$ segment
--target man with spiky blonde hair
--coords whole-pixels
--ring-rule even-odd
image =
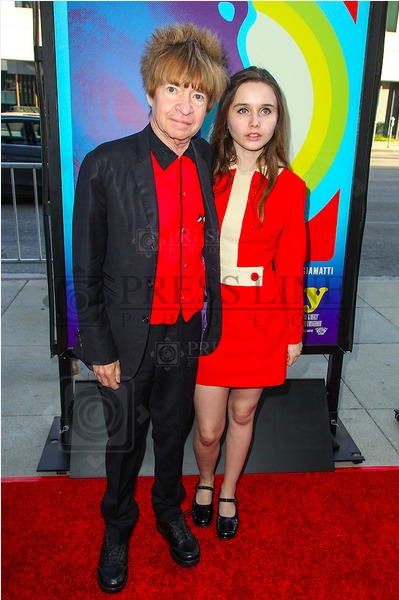
[[[86,156],[81,166],[76,189],[73,228],[73,258],[79,327],[74,353],[93,369],[101,391],[108,434],[106,457],[107,486],[101,505],[105,530],[96,579],[103,592],[114,593],[121,591],[127,582],[129,542],[139,511],[133,493],[149,421],[151,419],[155,464],[155,478],[152,490],[152,503],[156,517],[156,528],[167,541],[172,558],[181,566],[195,566],[200,560],[199,545],[184,519],[180,504],[184,494],[181,478],[184,444],[190,417],[199,354],[211,353],[217,346],[221,331],[220,312],[218,227],[212,192],[213,155],[207,142],[196,136],[207,114],[218,100],[228,80],[225,57],[220,41],[209,31],[190,24],[177,24],[155,30],[148,43],[141,61],[141,72],[150,109],[150,123],[139,133],[100,145]],[[200,317],[206,296],[207,308],[204,320]]]
[[[207,112],[209,112],[220,97],[226,85],[225,70],[222,65],[224,61],[224,53],[219,41],[209,30],[199,28],[190,23],[184,23],[155,30],[146,46],[146,50],[141,60],[141,73],[146,93],[151,97],[155,94],[156,88],[166,81],[175,84],[192,85],[205,93],[208,99]]]

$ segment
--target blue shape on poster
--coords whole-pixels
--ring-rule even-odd
[[[218,6],[219,12],[220,14],[226,21],[231,22],[233,21],[235,14],[235,9],[234,5],[230,2],[220,2]]]

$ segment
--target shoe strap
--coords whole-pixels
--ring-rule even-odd
[[[195,489],[197,490],[195,491],[201,490],[205,490],[213,492],[214,490],[214,488],[210,486],[207,486],[197,485]]]
[[[219,496],[219,502],[228,502],[236,504],[238,503],[238,500],[234,498],[220,498]]]

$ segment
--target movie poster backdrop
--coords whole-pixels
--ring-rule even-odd
[[[72,221],[74,190],[80,165],[85,155],[100,143],[128,135],[141,129],[148,123],[148,107],[140,75],[139,63],[145,42],[156,27],[179,22],[193,22],[218,34],[227,50],[230,73],[252,65],[263,67],[270,71],[280,84],[284,94],[289,114],[289,155],[293,170],[306,181],[308,193],[306,206],[307,256],[304,271],[304,344],[313,348],[337,345],[356,146],[370,6],[370,2],[244,2],[158,1],[122,2],[75,2],[54,2],[54,23],[62,184],[65,272],[67,285],[68,343],[72,348],[77,327],[72,276]],[[206,119],[200,134],[208,140],[215,110]]]

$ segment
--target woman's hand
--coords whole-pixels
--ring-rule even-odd
[[[303,345],[301,341],[300,343],[296,344],[290,344],[288,345],[287,356],[287,366],[292,366],[300,355],[302,351]]]

